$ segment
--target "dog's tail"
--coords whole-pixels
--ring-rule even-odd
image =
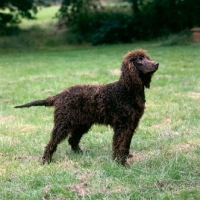
[[[54,98],[53,97],[49,97],[46,99],[42,100],[38,100],[27,103],[22,105],[16,106],[13,108],[22,108],[36,106],[53,106],[54,104]]]

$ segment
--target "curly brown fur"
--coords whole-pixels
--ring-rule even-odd
[[[121,75],[118,81],[104,85],[78,85],[70,87],[55,96],[49,97],[43,100],[39,100],[25,104],[20,106],[16,106],[16,108],[35,106],[55,106],[54,115],[54,126],[51,134],[51,138],[45,149],[43,157],[43,163],[47,162],[51,162],[52,156],[56,149],[58,144],[67,137],[73,151],[77,152],[81,152],[79,145],[82,136],[90,129],[93,124],[101,124],[110,125],[114,131],[112,147],[114,160],[118,160],[122,165],[126,165],[126,160],[129,154],[130,145],[133,134],[139,123],[139,121],[144,112],[145,106],[145,96],[144,89],[145,87],[149,88],[150,86],[151,78],[153,74],[158,68],[158,63],[151,60],[147,55],[145,50],[140,49],[128,53],[124,58],[121,68]]]

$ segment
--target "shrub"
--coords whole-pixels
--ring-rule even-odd
[[[120,7],[116,5],[112,6],[102,6],[95,1],[90,0],[88,1],[77,0],[73,1],[69,1],[65,0],[67,1],[61,6],[58,16],[61,20],[60,19],[60,24],[65,25],[73,32],[77,35],[77,37],[82,39],[93,44],[111,43],[126,42],[131,42],[131,36],[128,26],[130,25],[132,13],[131,15],[131,9],[127,9],[127,7]]]
[[[83,28],[87,27],[88,28],[81,33],[82,34],[83,34],[88,42],[92,42],[91,43],[96,45],[98,44],[109,43],[130,42],[132,36],[129,30],[128,26],[130,25],[131,21],[130,15],[127,14],[122,12],[117,12],[113,13],[108,9],[106,10],[97,12],[90,15],[88,15],[88,19],[85,20],[85,24],[82,24]]]
[[[128,42],[135,40],[146,40],[161,36],[165,36],[173,33],[177,33],[183,30],[189,29],[195,26],[200,26],[200,18],[198,17],[200,8],[199,0],[157,0],[149,1],[145,0],[137,1],[129,0],[130,3],[125,4],[121,3],[117,3],[110,6],[106,3],[103,7],[99,4],[99,0],[64,0],[60,10],[59,18],[65,19],[65,25],[79,37],[88,42],[95,44],[109,43]],[[136,2],[140,2],[135,9],[134,6]]]

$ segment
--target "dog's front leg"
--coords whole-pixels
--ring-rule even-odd
[[[114,132],[112,148],[113,152],[113,160],[117,160],[119,162],[123,165],[127,164],[126,163],[126,161],[129,155],[129,151],[132,138],[133,134],[134,131],[128,128],[118,126],[114,128]]]

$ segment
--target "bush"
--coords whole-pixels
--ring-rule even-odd
[[[108,9],[106,10],[97,12],[89,14],[84,22],[86,22],[84,24],[82,19],[81,17],[80,29],[78,30],[81,30],[80,34],[82,34],[87,41],[95,45],[99,44],[110,43],[130,42],[132,37],[129,31],[128,25],[129,26],[131,22],[130,14],[129,16],[128,14],[121,12],[117,12],[113,13]]]
[[[131,23],[132,13],[130,8],[117,6],[118,5],[112,6],[104,6],[104,7],[97,3],[95,4],[93,0],[85,1],[76,0],[76,4],[71,1],[66,1],[66,3],[61,6],[59,15],[60,19],[60,24],[65,25],[79,38],[90,43],[95,44],[109,43],[130,42],[131,40],[131,35],[129,31],[129,27]]]
[[[129,42],[135,40],[146,40],[161,36],[165,36],[173,33],[177,33],[195,26],[200,26],[200,18],[198,17],[200,8],[199,0],[160,0],[146,1],[148,0],[138,1],[140,3],[136,10],[138,9],[138,11],[134,13],[134,6],[131,7],[131,3],[123,4],[114,4],[110,7],[108,4],[103,7],[98,2],[98,0],[64,0],[60,10],[60,18],[65,20],[65,25],[81,39],[94,44]],[[132,0],[131,2],[138,2]]]
[[[46,6],[50,4],[47,2],[46,1],[48,0],[4,0],[0,0],[0,35],[16,34],[17,27],[16,26],[20,23],[22,18],[30,19],[34,19],[36,14],[38,10],[38,6]]]

